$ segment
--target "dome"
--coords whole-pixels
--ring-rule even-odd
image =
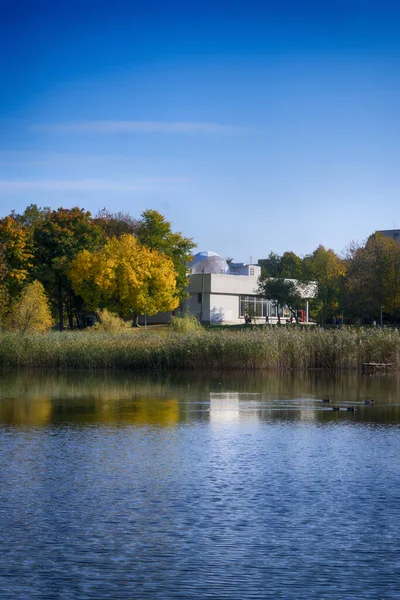
[[[224,274],[228,273],[229,269],[228,265],[225,259],[216,253],[211,251],[204,251],[196,254],[193,258],[189,265],[190,270],[191,274],[213,273],[216,274]]]
[[[190,261],[190,266],[192,267],[199,262],[200,262],[210,257],[216,256],[217,257],[222,258],[216,253],[211,251],[205,250],[207,251],[203,251],[196,253],[193,257],[191,263]]]

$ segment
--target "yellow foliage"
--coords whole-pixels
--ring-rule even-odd
[[[6,327],[10,310],[11,302],[11,297],[9,292],[7,288],[4,284],[0,284],[0,327]]]
[[[110,312],[106,309],[98,310],[97,313],[99,318],[99,322],[92,328],[98,332],[119,332],[127,329],[131,327],[130,323],[128,323],[119,317]]]
[[[52,325],[52,318],[47,299],[43,286],[40,282],[36,281],[26,286],[18,300],[13,303],[8,319],[9,325],[12,329],[16,329],[22,332],[30,332],[43,333],[48,331]]]
[[[70,275],[75,292],[82,296],[88,306],[92,308],[101,305],[126,317],[131,317],[133,313],[151,315],[161,311],[169,311],[177,307],[179,303],[176,290],[176,273],[171,259],[159,252],[141,245],[132,235],[124,234],[119,239],[115,237],[109,240],[101,250],[91,253],[87,251],[80,252],[72,263]]]
[[[29,249],[30,244],[28,231],[10,215],[0,220],[0,247],[2,267],[0,270],[0,281],[7,284],[8,287],[14,291],[20,289],[20,284],[26,280],[29,271],[32,266],[33,255]]]

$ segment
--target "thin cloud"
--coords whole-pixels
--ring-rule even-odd
[[[112,121],[100,120],[98,121],[79,121],[33,124],[32,128],[37,131],[43,131],[59,133],[82,133],[105,134],[132,133],[193,134],[229,134],[242,132],[247,130],[244,128],[209,122],[193,122],[177,121],[173,122],[159,121]]]
[[[47,190],[82,191],[135,191],[154,188],[160,185],[189,183],[190,179],[176,178],[146,178],[135,181],[125,182],[119,182],[103,180],[33,180],[29,181],[7,180],[0,180],[0,191],[10,192],[14,191],[35,190],[39,190],[43,191]]]

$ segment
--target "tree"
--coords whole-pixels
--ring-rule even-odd
[[[284,252],[281,258],[280,264],[281,268],[281,277],[291,279],[296,279],[300,280],[303,278],[302,267],[302,259],[293,252],[291,251],[289,252]]]
[[[196,245],[191,238],[186,238],[179,232],[173,233],[171,227],[171,223],[166,220],[164,216],[154,210],[147,210],[142,213],[135,235],[142,245],[157,251],[163,254],[171,259],[176,273],[176,293],[180,302],[187,297],[186,289],[188,282],[187,276],[188,272],[187,264],[191,258],[191,251]]]
[[[393,239],[386,237],[380,233],[375,233],[369,237],[364,246],[352,246],[349,250],[347,258],[348,268],[345,287],[348,300],[354,311],[360,315],[362,319],[375,317],[379,314],[381,309],[387,313],[392,315],[394,320],[397,320],[400,303],[400,247]]]
[[[112,213],[105,208],[104,208],[96,214],[93,220],[94,224],[100,227],[107,238],[115,237],[119,237],[124,234],[135,234],[139,222],[127,213],[120,212]]]
[[[13,297],[17,296],[26,282],[31,272],[33,256],[27,229],[22,225],[12,216],[7,216],[0,220],[0,284],[4,285]]]
[[[75,292],[83,297],[88,307],[93,309],[100,308],[107,308],[125,318],[130,317],[136,324],[138,315],[143,314],[153,315],[158,312],[172,310],[178,306],[179,302],[176,286],[176,275],[172,260],[159,252],[148,248],[139,243],[137,239],[130,235],[124,233],[119,239],[115,237],[109,240],[102,249],[92,252],[85,250],[81,251],[71,263],[70,274]]]
[[[86,212],[78,207],[70,209],[61,208],[47,212],[42,222],[37,224],[34,231],[35,257],[35,275],[44,285],[57,308],[60,330],[64,329],[64,307],[66,307],[70,328],[73,329],[73,315],[77,313],[79,299],[74,295],[69,277],[69,273],[71,262],[82,249],[92,250],[98,248],[103,238],[103,234],[100,228],[94,223],[90,212]]]
[[[48,331],[52,325],[52,317],[48,302],[43,285],[37,280],[32,283],[27,285],[24,289],[20,298],[13,303],[12,310],[9,318],[11,328],[16,329],[24,333],[28,332],[43,333]]]
[[[47,215],[51,211],[50,207],[45,207],[43,208],[39,207],[35,204],[29,204],[22,214],[17,214],[14,210],[11,212],[11,216],[16,219],[19,223],[25,227],[32,233],[34,229],[38,226],[43,223]]]
[[[0,328],[6,328],[8,323],[12,302],[11,296],[6,286],[7,285],[0,284]]]
[[[281,261],[282,257],[279,255],[271,251],[267,259],[258,259],[258,265],[261,266],[261,277],[264,279],[271,277],[277,277],[281,276]]]
[[[264,279],[260,278],[259,283],[259,288],[258,293],[267,299],[274,301],[277,311],[279,325],[280,323],[279,306],[284,307],[286,304],[298,324],[298,318],[296,309],[300,307],[303,301],[301,293],[301,283],[281,278],[268,278]]]
[[[329,311],[334,312],[338,309],[340,300],[343,294],[344,282],[344,278],[346,270],[345,262],[337,256],[333,250],[326,250],[321,244],[313,253],[310,261],[311,267],[312,278],[317,281],[317,299],[321,302],[320,320],[320,324],[325,322]]]

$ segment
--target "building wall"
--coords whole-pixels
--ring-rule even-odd
[[[396,242],[400,242],[400,231],[399,229],[396,229],[392,230],[381,230],[376,232],[379,233],[380,233],[387,237],[389,237],[396,241]]]
[[[203,323],[217,322],[222,318],[224,323],[240,323],[245,322],[243,318],[239,317],[239,303],[241,295],[255,295],[258,285],[258,276],[214,274],[195,274],[190,276],[190,282],[188,288],[190,295],[190,299],[185,306],[186,310],[200,319],[201,305],[198,301],[198,295],[202,293],[203,303],[202,319]]]
[[[207,294],[222,294],[251,295],[255,294],[258,287],[258,278],[255,277],[236,275],[235,276],[222,274],[197,274],[191,275],[188,290],[190,294],[203,292]]]
[[[239,296],[235,295],[221,294],[211,294],[209,298],[210,300],[210,322],[219,323],[217,322],[230,323],[237,323],[243,321],[239,319]]]
[[[244,322],[244,317],[240,315],[240,296],[257,296],[258,276],[211,274],[195,274],[190,276],[189,285],[187,289],[190,297],[173,313],[178,315],[188,312],[204,323],[217,322],[221,321],[227,324],[236,324]],[[160,313],[147,319],[147,323],[166,323],[171,321],[171,313]],[[311,297],[315,294],[312,287],[316,285],[312,281],[304,296]],[[265,317],[252,318],[255,323],[265,323]],[[271,323],[276,321],[275,315],[270,319]],[[139,321],[143,324],[143,318]]]
[[[234,263],[229,266],[229,270],[230,274],[235,275],[239,275],[250,276],[258,278],[261,274],[261,267],[257,265],[240,263]]]

